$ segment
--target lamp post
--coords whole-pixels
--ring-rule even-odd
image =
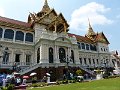
[[[104,62],[102,62],[104,66],[104,70],[105,74],[104,72],[104,78],[107,78],[109,74],[108,67],[107,68],[108,60],[105,58],[104,57],[102,61]]]
[[[66,75],[67,79],[70,79],[70,71],[69,64],[71,60],[71,57],[68,57],[68,54],[67,56],[66,66],[67,70]]]

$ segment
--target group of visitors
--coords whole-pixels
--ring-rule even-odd
[[[18,85],[24,84],[25,86],[26,82],[26,79],[24,79],[19,76],[15,76],[11,74],[12,75],[9,74],[5,75],[7,74],[3,74],[1,75],[0,76],[0,86],[4,86],[3,87],[10,85],[8,84],[14,84],[16,86],[20,86]]]

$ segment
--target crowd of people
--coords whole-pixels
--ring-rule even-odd
[[[18,86],[22,84],[26,85],[24,84],[26,84],[26,79],[22,78],[20,75],[8,74],[0,74],[0,86],[4,86],[3,87],[10,85],[8,84],[14,84],[12,85]]]

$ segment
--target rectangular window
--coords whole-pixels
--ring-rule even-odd
[[[81,44],[78,42],[77,41],[78,48],[81,49]]]
[[[26,65],[30,65],[31,57],[31,55],[26,55]]]
[[[95,60],[93,58],[93,64],[95,64]]]
[[[84,64],[87,64],[86,59],[85,57],[84,60]]]
[[[88,58],[90,66],[91,64],[91,59],[89,58]]]
[[[89,44],[86,44],[86,50],[89,50]]]
[[[82,49],[85,49],[85,44],[83,43],[81,43]]]
[[[98,58],[96,61],[97,61],[97,64],[99,64]]]
[[[21,64],[19,63],[20,61],[20,54],[16,54],[15,57],[15,62],[17,62],[17,64]]]
[[[79,58],[80,62],[81,65],[82,63],[82,58]]]

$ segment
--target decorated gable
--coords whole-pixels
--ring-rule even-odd
[[[99,42],[109,44],[109,42],[105,36],[103,32],[99,33],[98,33],[96,37],[96,41]]]

